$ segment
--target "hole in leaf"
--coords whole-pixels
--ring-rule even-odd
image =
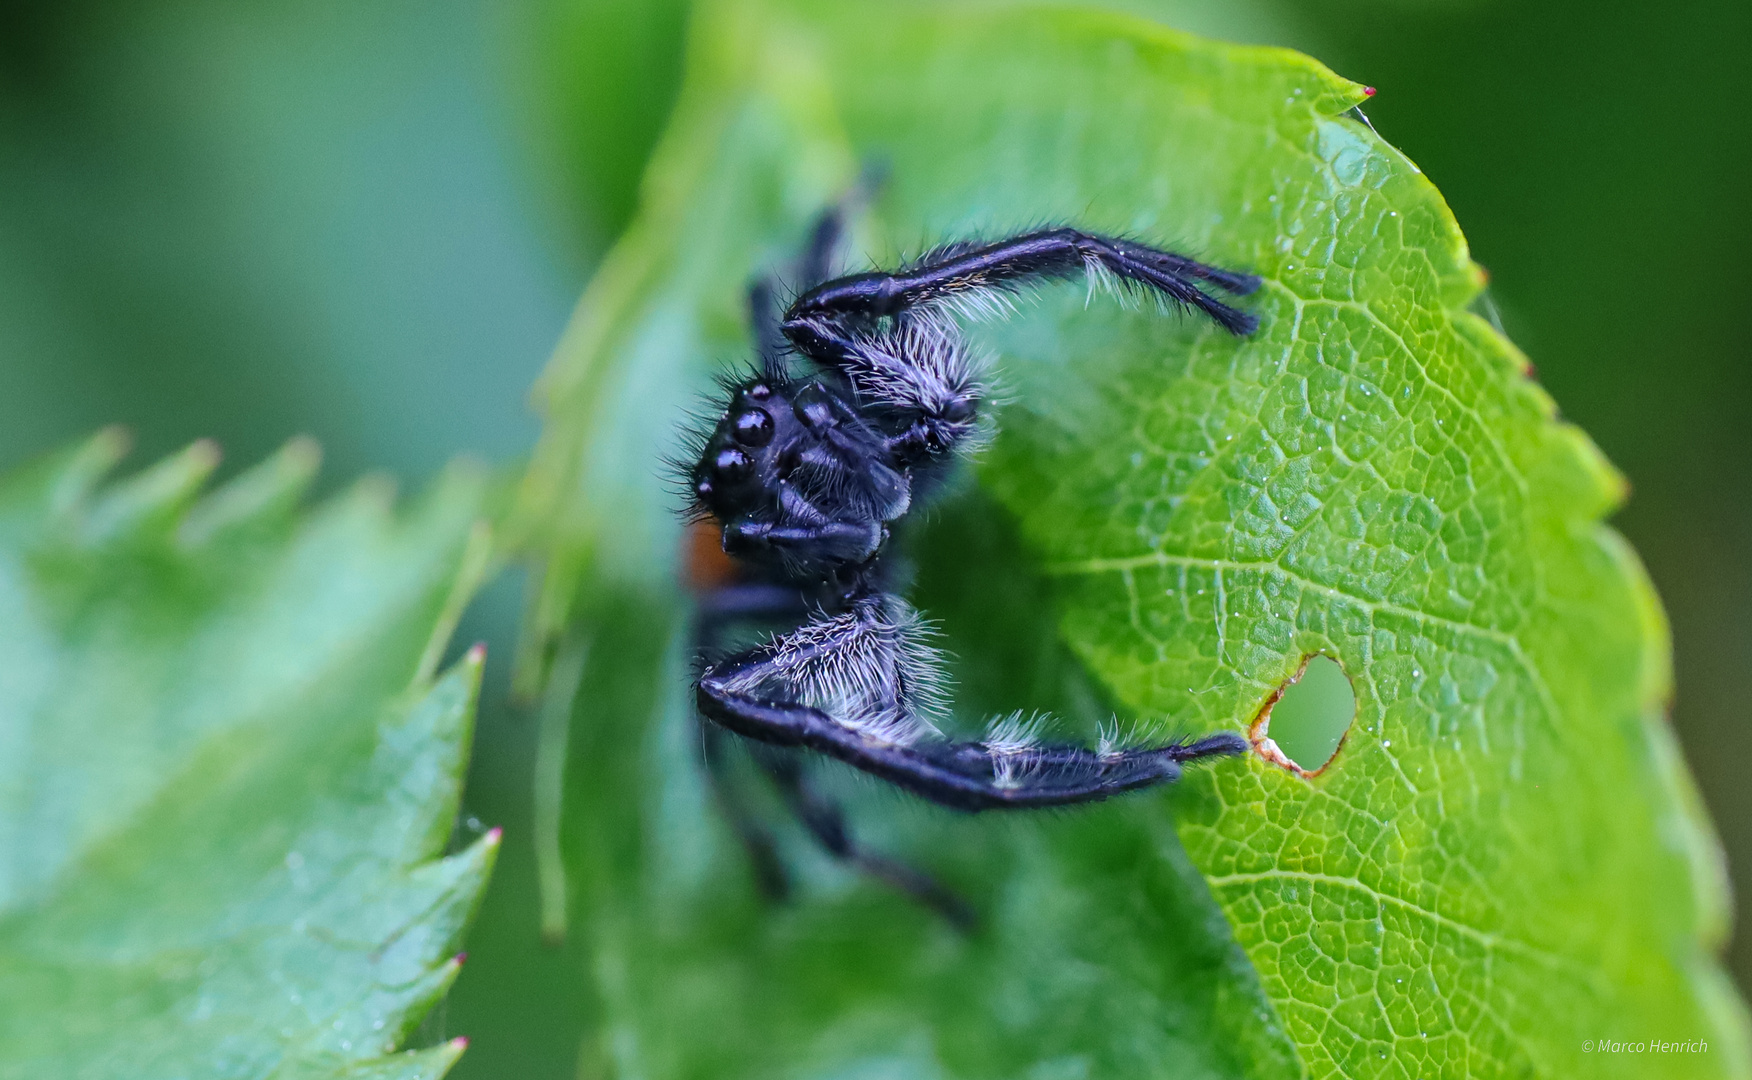
[[[1261,756],[1297,774],[1308,777],[1322,770],[1335,756],[1356,714],[1356,695],[1347,675],[1336,661],[1324,655],[1314,655],[1305,662],[1302,670],[1281,689],[1277,697],[1266,705],[1252,726],[1250,737]]]

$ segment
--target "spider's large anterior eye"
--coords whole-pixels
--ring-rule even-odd
[[[733,483],[745,478],[751,471],[752,463],[747,455],[737,448],[730,447],[719,451],[715,457],[713,464],[715,472],[723,481]]]
[[[774,424],[771,416],[764,410],[757,408],[752,408],[736,416],[733,426],[735,439],[744,446],[758,447],[766,445],[773,438]]]

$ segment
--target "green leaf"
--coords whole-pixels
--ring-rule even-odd
[[[439,1077],[462,1050],[458,1041],[407,1055],[392,1054],[457,974],[452,952],[494,858],[496,833],[441,859],[455,815],[482,659],[477,650],[442,676],[433,671],[482,566],[486,534],[475,526],[481,479],[453,470],[408,513],[392,516],[390,487],[371,480],[309,513],[297,507],[317,465],[314,447],[300,441],[207,496],[199,492],[218,455],[204,442],[108,488],[99,483],[123,450],[119,436],[110,434],[0,479],[0,797],[0,1077]]]
[[[1746,1015],[1713,957],[1726,931],[1720,857],[1664,722],[1669,652],[1659,606],[1633,554],[1601,523],[1623,486],[1583,434],[1561,422],[1514,349],[1469,309],[1482,279],[1442,198],[1412,164],[1349,114],[1365,93],[1300,55],[1204,42],[1125,17],[1061,7],[890,5],[884,15],[799,3],[712,3],[698,19],[679,112],[647,175],[642,211],[593,284],[541,390],[549,425],[524,491],[525,534],[548,561],[531,640],[586,656],[564,771],[569,925],[587,941],[601,1031],[585,1068],[649,1076],[1748,1076]],[[1265,751],[1269,705],[1312,654],[1332,656],[1350,677],[1358,714],[1331,765],[1309,777],[1259,755],[1200,768],[1175,790],[1062,815],[956,818],[845,782],[859,834],[942,874],[990,914],[988,930],[971,942],[785,838],[803,873],[802,899],[782,911],[759,906],[739,851],[703,791],[687,707],[685,600],[676,584],[681,537],[654,472],[713,370],[748,354],[744,283],[797,249],[810,219],[874,159],[892,176],[852,246],[880,265],[937,240],[1058,220],[1140,234],[1265,277],[1259,334],[1238,342],[1196,321],[1125,309],[1067,286],[981,333],[999,354],[1009,403],[976,477],[907,540],[919,566],[915,600],[945,626],[965,722],[1008,708],[1052,708],[1085,732],[1112,707],[1149,735],[1257,727]],[[1682,1042],[1690,1053],[1589,1054],[1597,1040]]]

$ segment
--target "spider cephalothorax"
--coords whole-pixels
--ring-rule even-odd
[[[917,871],[855,848],[836,806],[810,788],[795,750],[822,752],[942,805],[968,810],[1074,804],[1172,780],[1189,760],[1244,751],[1246,740],[1232,732],[1163,745],[1086,747],[1042,742],[1036,725],[1000,720],[980,740],[953,741],[935,725],[944,703],[942,664],[918,615],[886,586],[885,558],[890,526],[926,496],[980,429],[984,364],[962,337],[954,315],[996,309],[1017,289],[1044,280],[1084,274],[1200,312],[1234,334],[1251,333],[1256,320],[1205,293],[1200,283],[1243,295],[1259,281],[1139,243],[1066,228],[1039,231],[992,243],[963,242],[938,249],[900,270],[822,279],[842,225],[837,209],[823,216],[799,271],[804,291],[780,314],[765,283],[750,291],[761,354],[758,370],[725,386],[725,400],[688,473],[695,515],[721,524],[721,549],[741,566],[737,576],[702,596],[699,642],[704,666],[695,690],[711,762],[726,730],[763,744],[756,754],[795,811],[829,850],[958,917],[966,915],[954,898]],[[766,839],[720,783],[719,790],[770,885],[783,880]],[[779,634],[758,647],[722,656],[718,634],[733,621],[778,624]]]

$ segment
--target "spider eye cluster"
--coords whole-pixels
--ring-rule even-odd
[[[779,402],[771,386],[763,381],[756,381],[738,389],[708,440],[693,475],[693,489],[698,498],[719,517],[728,518],[759,494],[762,451],[773,442],[778,426],[773,409]]]

